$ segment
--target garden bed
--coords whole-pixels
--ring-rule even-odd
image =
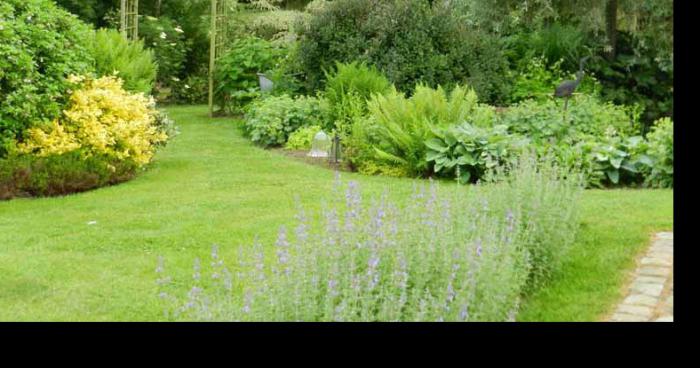
[[[310,209],[319,209],[319,199],[327,197],[334,179],[333,171],[309,165],[298,165],[290,158],[273,152],[265,153],[237,133],[234,123],[227,119],[208,119],[206,106],[194,107],[172,107],[167,110],[182,129],[182,135],[158,153],[152,169],[128,183],[67,197],[16,200],[0,203],[0,243],[4,260],[0,266],[0,283],[6,286],[0,300],[0,320],[99,321],[152,321],[165,319],[157,294],[155,266],[159,255],[167,259],[166,268],[174,277],[189,279],[194,258],[209,259],[212,244],[219,244],[221,258],[236,260],[239,245],[251,243],[257,235],[262,244],[274,244],[279,225],[291,225],[296,212],[295,197]],[[547,286],[524,301],[517,320],[534,321],[596,321],[610,311],[621,297],[621,289],[626,273],[634,267],[634,259],[646,246],[651,233],[673,228],[673,190],[631,190],[586,190],[582,198],[581,229],[568,260]],[[389,187],[395,198],[411,195],[414,180],[364,176],[351,173],[342,173],[344,180],[357,180],[370,196],[378,196]],[[600,216],[612,212],[616,216]]]

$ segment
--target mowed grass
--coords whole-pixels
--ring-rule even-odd
[[[116,186],[59,198],[19,199],[0,203],[0,321],[151,321],[164,319],[157,295],[155,267],[159,255],[166,259],[166,271],[177,279],[186,279],[196,257],[206,260],[213,244],[217,244],[224,259],[234,260],[239,246],[250,246],[257,235],[263,244],[271,245],[280,225],[291,225],[296,211],[295,197],[308,210],[318,209],[331,190],[334,174],[331,170],[306,164],[254,146],[239,134],[238,123],[231,119],[209,119],[204,106],[167,108],[171,117],[177,121],[182,133],[157,155],[151,167],[132,181]],[[570,261],[545,289],[529,298],[523,305],[519,320],[596,320],[606,314],[617,300],[626,274],[634,265],[634,258],[645,246],[653,232],[672,229],[672,190],[595,190],[584,193],[582,230]],[[388,190],[395,199],[405,198],[413,189],[415,180],[372,177],[343,173],[343,180],[358,180],[365,196],[377,196]]]

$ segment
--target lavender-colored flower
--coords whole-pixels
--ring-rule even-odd
[[[252,296],[251,292],[249,291],[248,290],[245,294],[244,299],[244,305],[242,309],[243,313],[247,314],[250,313],[251,308]]]
[[[199,281],[201,278],[201,266],[199,258],[196,258],[194,261],[194,267],[193,278],[195,281]]]
[[[477,239],[475,243],[476,247],[476,253],[479,258],[482,254],[482,243],[481,239]]]
[[[211,265],[213,269],[212,278],[213,279],[217,279],[221,276],[220,275],[218,270],[222,267],[223,267],[223,260],[220,259],[218,253],[218,245],[213,245],[211,254],[213,262],[212,260]]]
[[[337,287],[337,283],[334,279],[330,279],[328,282],[328,286],[327,284],[329,295],[332,297],[334,297],[338,295],[338,292],[336,288]]]
[[[512,210],[509,209],[506,214],[507,230],[508,232],[512,232],[514,229],[515,221],[515,217]]]
[[[468,310],[468,306],[467,305],[463,305],[460,311],[459,316],[460,320],[462,321],[466,321],[469,316]]]
[[[255,255],[255,266],[254,270],[257,275],[258,281],[261,281],[265,279],[265,275],[264,268],[265,267],[264,260],[264,253],[261,245],[256,236],[253,247],[255,250],[254,257]]]
[[[452,219],[451,212],[451,203],[450,201],[446,199],[447,200],[443,200],[442,205],[443,203],[442,209],[443,207],[442,215],[442,219],[445,224],[449,223]]]
[[[337,183],[339,186],[341,183],[341,176],[340,171],[336,170],[334,173],[334,183]]]
[[[164,271],[164,259],[162,256],[158,256],[157,262],[157,266],[155,272],[158,273],[163,273]]]
[[[367,275],[369,280],[368,285],[368,289],[371,290],[376,286],[379,280],[379,276],[377,270],[378,265],[380,260],[376,254],[372,254],[368,262],[368,268]]]
[[[189,296],[191,300],[195,300],[198,298],[202,291],[202,288],[195,286],[193,286],[191,290],[189,292]]]
[[[224,276],[223,280],[224,284],[224,288],[230,292],[233,288],[233,283],[231,274],[227,268],[224,268],[223,271]]]
[[[334,208],[325,212],[326,226],[326,230],[328,245],[332,246],[336,244],[336,239],[340,233],[339,228],[339,224],[337,212]]]
[[[297,240],[300,244],[304,244],[308,239],[308,228],[306,215],[302,207],[299,204],[298,212],[296,216],[298,223],[297,227],[295,229],[295,233]]]
[[[340,304],[334,309],[334,320],[337,322],[341,322],[343,321],[342,316],[346,306],[346,301],[342,300]]]
[[[286,232],[286,228],[283,226],[281,226],[276,244],[279,250],[277,252],[278,262],[283,265],[287,264],[289,260],[289,255],[288,251],[289,243],[287,240]]]
[[[378,257],[375,255],[374,255],[369,259],[368,264],[369,268],[372,269],[376,269],[377,266],[379,262],[379,257]]]
[[[395,271],[395,277],[398,281],[398,286],[401,290],[405,290],[407,287],[408,278],[407,267],[406,261],[404,256],[399,256],[399,267]],[[401,296],[404,296],[403,292]]]
[[[375,272],[371,274],[370,281],[368,285],[368,290],[372,290],[375,288],[379,281],[379,274]]]
[[[351,278],[351,285],[350,283],[351,288],[354,292],[359,293],[361,285],[360,284],[360,277],[356,275],[352,275]]]
[[[452,281],[451,280],[448,284],[447,291],[447,298],[446,303],[448,304],[452,302],[455,298],[456,297],[456,293],[454,289]]]

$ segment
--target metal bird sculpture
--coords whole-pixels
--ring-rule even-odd
[[[566,80],[561,83],[556,87],[554,95],[556,97],[565,98],[564,110],[566,110],[569,98],[570,98],[577,87],[580,83],[582,79],[584,74],[583,67],[585,63],[589,57],[585,57],[580,60],[580,66],[579,70],[576,74],[576,80]]]

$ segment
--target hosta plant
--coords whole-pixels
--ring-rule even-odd
[[[395,90],[383,95],[373,95],[368,104],[369,117],[366,121],[365,138],[367,142],[366,147],[372,149],[373,160],[401,168],[413,176],[422,176],[429,175],[429,165],[425,158],[427,152],[426,141],[434,136],[433,129],[444,128],[467,121],[471,121],[475,116],[483,116],[476,113],[479,109],[476,93],[472,90],[458,85],[448,93],[440,87],[434,89],[418,84],[413,95],[408,98]]]
[[[626,137],[612,136],[605,138],[595,138],[591,141],[585,141],[580,144],[586,157],[593,163],[588,182],[591,186],[616,185],[631,185],[640,183],[643,179],[642,172],[646,166],[652,166],[652,160],[646,153],[647,142],[640,136]]]
[[[480,128],[467,123],[445,129],[435,129],[435,137],[424,142],[428,149],[425,161],[432,164],[434,172],[441,176],[455,178],[461,183],[476,182],[489,170],[504,163],[517,152],[519,145],[515,138],[507,133],[507,126],[499,125],[489,128]]]

